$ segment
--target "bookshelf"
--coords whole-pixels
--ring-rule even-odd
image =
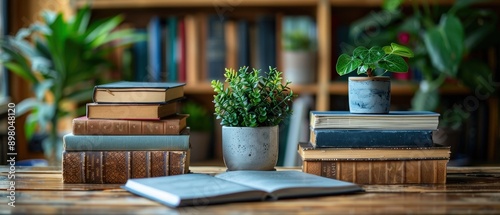
[[[291,89],[298,94],[309,94],[314,96],[315,110],[331,110],[332,97],[347,95],[347,83],[336,80],[333,76],[336,54],[332,49],[338,46],[333,39],[335,31],[332,26],[332,21],[340,15],[348,15],[340,19],[352,20],[359,14],[363,15],[367,11],[378,9],[383,1],[379,0],[278,0],[271,1],[263,0],[133,0],[73,0],[70,6],[66,5],[60,7],[75,9],[82,7],[90,2],[94,17],[104,17],[123,13],[127,23],[134,27],[146,28],[152,16],[203,16],[209,13],[226,16],[230,18],[255,20],[256,14],[270,14],[277,17],[277,23],[283,15],[305,15],[313,17],[316,23],[317,35],[317,47],[316,83],[304,85],[291,84]],[[187,78],[185,92],[187,96],[202,100],[207,106],[211,105],[213,91],[208,81],[202,80],[204,71],[201,64],[187,64],[187,74],[195,74],[197,78],[193,80]],[[393,84],[391,94],[410,99],[418,87],[417,83],[411,82],[395,81]],[[441,95],[448,96],[461,96],[465,97],[474,93],[464,86],[449,84],[440,89]],[[51,8],[32,0],[23,0],[13,5],[17,11],[21,11],[21,6],[26,6],[29,10],[23,13],[19,17],[27,16],[31,17],[37,7]],[[492,149],[498,144],[500,131],[497,122],[489,125],[490,134],[488,143]],[[29,90],[21,88],[24,84],[20,83],[10,91],[17,95],[12,96],[14,101],[19,101],[29,95]],[[498,117],[498,97],[488,102],[490,115]],[[188,46],[186,56],[195,56],[195,62],[202,62],[204,57],[200,54],[188,54],[195,53],[198,49]],[[194,44],[199,44],[202,29],[198,28],[198,34],[186,35],[187,42],[198,41]],[[28,21],[19,19],[11,19],[14,23],[10,33],[15,32],[16,27],[28,23]],[[438,4],[451,5],[455,0],[439,0]],[[497,9],[500,5],[500,1],[491,1],[483,4],[494,5]],[[276,45],[278,59],[281,54],[279,41]],[[488,150],[490,159],[494,157],[493,152]],[[18,83],[20,79],[14,78],[13,83]],[[278,60],[278,69],[282,70],[281,66]],[[407,1],[409,7],[412,1]],[[280,26],[278,22],[276,30]]]

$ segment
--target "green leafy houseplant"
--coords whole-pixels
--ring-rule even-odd
[[[269,72],[267,72],[267,77],[259,76],[259,70],[255,69],[249,71],[247,67],[240,67],[237,73],[234,69],[226,69],[224,74],[227,87],[224,87],[224,83],[218,80],[212,80],[211,85],[215,93],[213,101],[215,105],[215,114],[217,119],[221,119],[221,125],[232,127],[249,127],[274,126],[278,124],[292,113],[290,106],[294,96],[293,92],[288,86],[291,82],[288,81],[283,84],[281,74],[276,68],[269,68]]]
[[[238,170],[273,170],[277,162],[279,145],[278,136],[278,132],[279,124],[292,113],[291,105],[294,95],[292,90],[287,86],[292,82],[286,81],[283,85],[282,80],[282,73],[275,68],[270,68],[265,76],[259,76],[259,70],[255,69],[249,71],[247,67],[240,67],[237,73],[234,69],[226,69],[224,74],[226,78],[224,83],[218,80],[211,81],[211,85],[215,93],[214,98],[215,114],[217,118],[221,120],[222,130],[222,149],[224,162],[229,171]]]
[[[283,45],[285,50],[291,51],[306,50],[310,50],[313,48],[313,44],[311,38],[305,32],[296,30],[285,34],[283,37]]]
[[[386,72],[408,72],[408,66],[403,57],[410,58],[414,56],[413,51],[406,47],[392,42],[391,45],[382,47],[374,46],[369,49],[362,46],[355,48],[352,56],[345,54],[340,55],[337,61],[336,70],[339,75],[346,75],[356,70],[358,74],[365,74],[370,77],[372,77],[376,74],[373,72],[377,69],[383,70],[382,75]]]
[[[448,78],[455,79],[471,89],[491,89],[488,82],[491,71],[485,58],[480,55],[472,54],[476,51],[480,51],[497,42],[496,36],[498,31],[498,13],[486,7],[475,7],[474,4],[485,1],[456,0],[450,7],[444,6],[435,1],[412,1],[409,8],[405,8],[403,0],[383,0],[383,10],[363,17],[352,25],[350,31],[350,38],[359,45],[377,45],[397,40],[402,44],[411,47],[415,52],[415,56],[409,62],[414,72],[422,73],[422,79],[418,89],[412,100],[412,110],[435,110],[440,106],[439,89]],[[376,26],[377,33],[370,32],[366,29],[374,29]],[[494,93],[490,91],[481,94]]]
[[[63,105],[68,102],[76,104],[90,100],[93,86],[99,81],[104,79],[105,73],[112,65],[108,57],[116,48],[146,39],[145,35],[139,35],[131,29],[116,30],[124,17],[118,16],[90,23],[91,14],[89,7],[84,7],[78,11],[74,17],[65,20],[63,14],[46,11],[42,13],[43,22],[33,24],[28,28],[20,29],[15,36],[6,38],[0,41],[0,45],[3,51],[0,57],[0,62],[11,71],[31,83],[35,97],[26,99],[17,105],[17,114],[23,114],[30,111],[25,123],[25,130],[28,140],[35,132],[48,133],[48,137],[43,143],[44,152],[48,159],[59,163],[61,154],[57,152],[62,146],[61,141],[58,137],[58,122],[61,117],[75,114],[64,110]]]

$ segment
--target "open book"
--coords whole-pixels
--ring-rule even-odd
[[[215,176],[203,174],[188,174],[153,178],[129,179],[122,188],[135,194],[154,200],[171,207],[204,205],[244,201],[253,201],[274,200],[286,198],[327,195],[344,193],[362,191],[360,187],[352,183],[331,179],[297,171],[232,171],[219,174]]]

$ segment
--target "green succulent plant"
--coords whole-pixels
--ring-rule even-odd
[[[265,76],[259,76],[260,71],[256,69],[248,70],[248,67],[240,67],[237,73],[234,69],[226,69],[224,73],[226,86],[220,80],[212,80],[211,85],[215,93],[213,101],[215,105],[215,114],[217,119],[221,119],[221,125],[232,127],[249,127],[272,126],[278,125],[284,119],[289,116],[292,112],[291,106],[292,100],[295,95],[289,87],[290,81],[286,81],[284,85],[282,82],[282,73],[275,68],[270,67]]]
[[[35,23],[26,28],[20,29],[15,36],[10,36],[0,40],[0,47],[3,51],[0,56],[0,63],[14,73],[31,83],[35,97],[26,99],[17,105],[16,114],[21,115],[29,112],[25,124],[25,132],[28,139],[36,132],[48,133],[49,138],[43,141],[44,152],[48,158],[57,159],[61,156],[56,150],[63,145],[58,137],[58,121],[62,116],[75,115],[63,109],[63,104],[70,102],[78,103],[90,100],[93,87],[98,80],[104,81],[104,75],[112,65],[109,56],[116,48],[146,39],[146,35],[137,34],[133,29],[116,30],[123,20],[123,16],[116,16],[90,23],[90,8],[86,6],[79,10],[74,17],[64,20],[64,13],[55,13],[47,10],[42,13],[43,21],[39,23]]]

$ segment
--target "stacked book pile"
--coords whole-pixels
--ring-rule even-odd
[[[177,113],[179,101],[184,95],[183,83],[152,83],[130,82],[118,82],[95,86],[93,96],[93,103],[87,104],[86,116],[73,119],[72,133],[65,135],[63,139],[64,144],[63,159],[63,183],[125,183],[130,178],[143,178],[183,174],[189,172],[189,155],[190,151],[189,136],[189,128],[186,124],[187,115]]]
[[[395,184],[418,183],[446,183],[446,167],[450,157],[450,147],[433,144],[432,133],[437,130],[439,119],[439,114],[426,111],[393,111],[388,114],[352,114],[347,111],[310,111],[310,141],[306,143],[299,143],[299,153],[303,162],[303,171],[322,176],[362,184]]]

